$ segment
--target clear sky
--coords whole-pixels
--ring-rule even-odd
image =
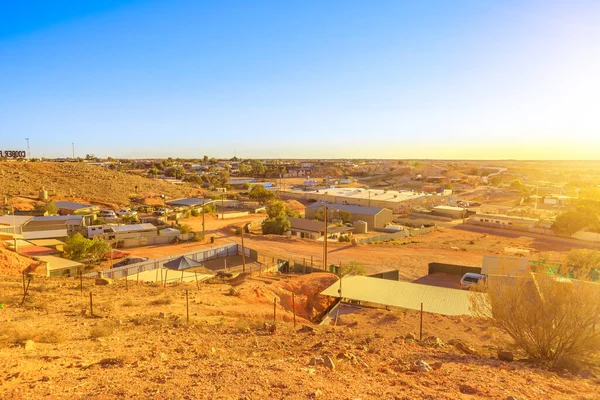
[[[343,158],[600,159],[600,0],[401,1],[322,1],[220,1],[0,0],[0,149],[24,151],[29,137],[33,157],[69,156],[74,141],[76,156],[163,157],[232,157]]]

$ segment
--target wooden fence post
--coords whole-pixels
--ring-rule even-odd
[[[423,303],[421,303],[420,312],[420,333],[419,338],[420,342],[422,340],[423,326]]]
[[[292,303],[293,315],[294,329],[296,326],[296,319],[295,302],[295,296],[293,292],[292,293]]]
[[[90,316],[93,317],[93,296],[91,290],[89,294],[90,304]]]
[[[276,298],[274,298],[274,315],[273,320],[275,323],[276,319]]]
[[[186,316],[187,324],[189,324],[189,304],[188,289],[186,289]]]
[[[79,273],[80,281],[80,292],[82,297],[83,297],[83,293],[82,278],[82,272],[80,269]]]

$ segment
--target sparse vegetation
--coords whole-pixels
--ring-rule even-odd
[[[492,319],[498,327],[510,335],[521,348],[532,358],[553,367],[573,358],[581,358],[592,352],[600,349],[600,292],[598,284],[587,281],[585,274],[578,274],[579,279],[567,279],[543,273],[537,273],[513,278],[507,277],[488,278],[488,283],[479,285],[476,289],[477,293],[472,298],[472,308],[477,315]],[[569,276],[569,271],[561,271],[565,275]]]

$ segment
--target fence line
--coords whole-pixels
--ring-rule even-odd
[[[428,233],[433,231],[437,228],[434,226],[432,227],[423,228],[417,229],[413,229],[405,230],[394,233],[384,234],[372,237],[360,239],[359,238],[358,243],[363,244],[392,240],[411,236],[415,236]]]
[[[241,255],[241,246],[234,243],[221,245],[205,249],[198,250],[177,255],[165,257],[124,266],[85,274],[82,276],[91,278],[100,277],[116,279],[142,272],[154,270],[162,267],[167,262],[182,256],[186,256],[198,262],[203,262],[223,257],[237,255]],[[245,249],[246,256],[250,256],[250,249]]]

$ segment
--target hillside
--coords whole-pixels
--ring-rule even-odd
[[[35,278],[24,306],[19,306],[22,296],[22,282],[17,278],[0,280],[0,302],[5,304],[0,313],[0,398],[15,399],[53,398],[58,399],[116,398],[223,399],[458,399],[598,399],[599,382],[590,370],[582,370],[578,376],[564,371],[549,372],[527,361],[525,355],[515,350],[515,362],[498,361],[496,349],[511,347],[505,336],[484,321],[466,317],[448,317],[424,314],[424,342],[413,339],[411,332],[418,333],[419,313],[411,311],[366,309],[340,315],[337,326],[316,326],[300,317],[311,314],[308,310],[321,309],[327,302],[315,294],[337,278],[327,274],[315,274],[303,277],[275,275],[247,280],[232,293],[230,286],[222,283],[176,284],[164,288],[156,284],[117,283],[107,286],[97,286],[86,280],[82,297],[76,280]],[[294,328],[289,289],[295,292],[298,325]],[[277,300],[277,326],[272,329],[273,299]],[[94,316],[89,315],[89,291],[94,295]],[[186,289],[189,293],[190,322],[186,322]],[[420,361],[427,363],[432,369],[415,366]]]
[[[49,193],[50,198],[56,200],[68,200],[73,199],[102,205],[118,207],[129,204],[129,196],[135,196],[135,187],[138,186],[138,194],[142,196],[156,196],[162,194],[172,198],[182,197],[193,193],[197,190],[189,186],[177,186],[164,182],[82,163],[16,162],[0,162],[0,196],[19,196],[18,204],[12,204],[16,207],[27,209],[35,206],[35,202],[26,199],[37,199],[40,190],[44,187]]]

